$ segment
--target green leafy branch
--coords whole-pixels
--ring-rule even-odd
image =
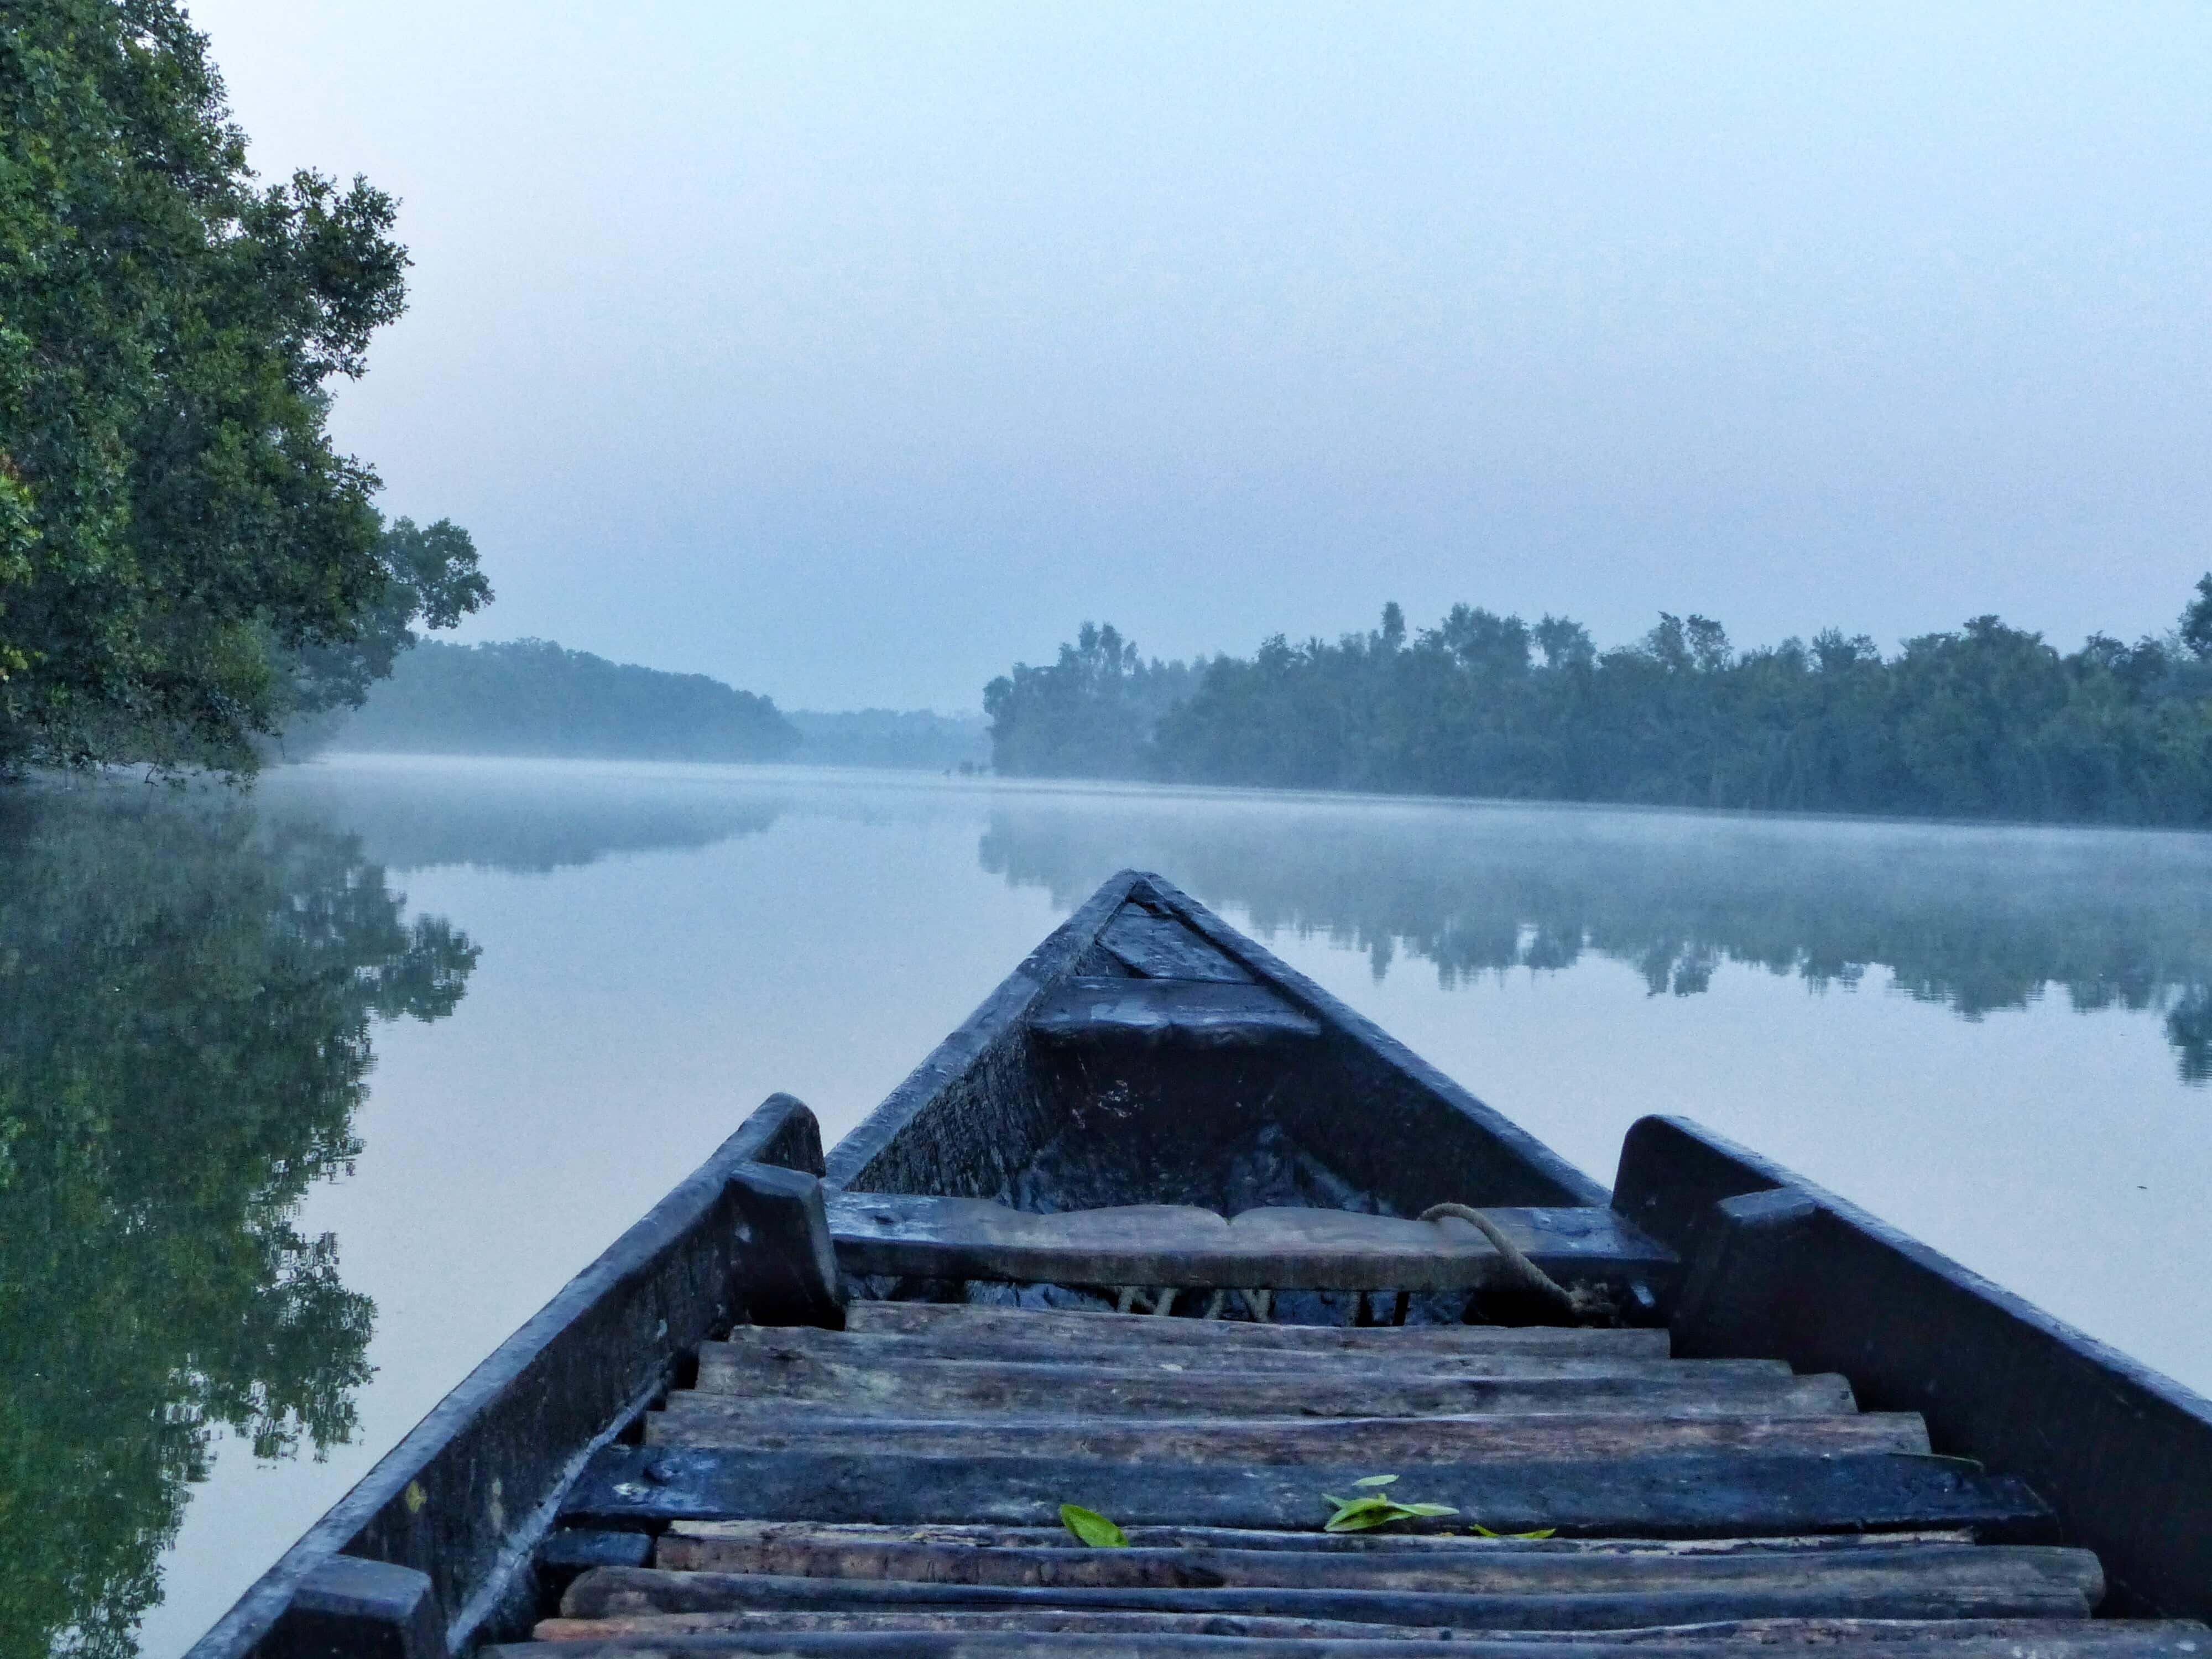
[[[1379,1474],[1360,1478],[1354,1486],[1366,1490],[1349,1500],[1324,1493],[1327,1501],[1336,1508],[1323,1528],[1328,1533],[1343,1533],[1372,1529],[1402,1520],[1433,1518],[1460,1514],[1453,1506],[1431,1503],[1403,1503],[1383,1495],[1377,1489],[1395,1484],[1400,1478],[1395,1474]],[[1098,1512],[1079,1505],[1065,1503],[1059,1507],[1062,1523],[1080,1543],[1094,1547],[1129,1548],[1127,1535],[1118,1524]],[[1544,1540],[1555,1535],[1554,1527],[1516,1533],[1500,1533],[1477,1523],[1469,1529],[1476,1535],[1492,1540]]]
[[[1337,1507],[1323,1529],[1329,1533],[1340,1533],[1370,1529],[1401,1520],[1456,1515],[1460,1512],[1452,1506],[1433,1504],[1403,1504],[1372,1490],[1348,1500],[1324,1493],[1325,1500]],[[1354,1484],[1360,1488],[1378,1488],[1393,1484],[1400,1478],[1393,1474],[1364,1477]]]

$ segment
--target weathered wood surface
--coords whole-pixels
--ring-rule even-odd
[[[1747,1592],[1815,1591],[1838,1598],[1899,1594],[2073,1598],[2088,1611],[2103,1595],[2102,1571],[2089,1552],[2052,1547],[1975,1547],[1909,1544],[1832,1552],[1484,1551],[1346,1553],[1310,1556],[1275,1550],[1143,1547],[1109,1549],[987,1547],[928,1541],[710,1538],[674,1534],[656,1546],[657,1576],[602,1578],[571,1590],[566,1611],[675,1610],[742,1605],[744,1575],[1057,1588],[1244,1588],[1281,1586],[1528,1595],[1708,1590],[1734,1587]],[[720,1601],[696,1599],[712,1578]]]
[[[1844,1200],[1685,1120],[1644,1118],[1631,1127],[1621,1151],[1617,1200],[1623,1210],[1703,1260],[1705,1283],[1680,1332],[1696,1352],[1783,1353],[1811,1369],[1845,1369],[1882,1405],[1923,1411],[1941,1443],[2019,1474],[2052,1503],[2074,1534],[2098,1548],[2113,1583],[2113,1601],[2133,1614],[2154,1611],[2212,1618],[2212,1401],[2091,1339]],[[1786,1225],[1772,1206],[1796,1200],[1810,1208],[1803,1225]]]
[[[2087,1618],[2087,1606],[2079,1589],[2024,1574],[2002,1583],[1995,1573],[1969,1582],[1924,1583],[1871,1576],[1832,1583],[1808,1575],[1789,1583],[1668,1583],[1586,1589],[1539,1586],[1523,1591],[1468,1587],[1410,1589],[1320,1584],[1205,1585],[1188,1583],[1031,1585],[599,1568],[582,1575],[567,1591],[562,1612],[578,1617],[787,1607],[988,1607],[1272,1614],[1389,1625],[1542,1630],[1629,1628],[1744,1617],[2004,1618]],[[1174,1572],[1172,1563],[1145,1563],[1161,1577]],[[1346,1558],[1318,1558],[1316,1563],[1342,1564]]]
[[[1516,1352],[1572,1353],[1599,1352],[1664,1357],[1671,1352],[1669,1334],[1663,1328],[1601,1328],[1466,1325],[1349,1327],[1254,1323],[1235,1317],[1211,1320],[1084,1310],[1036,1310],[965,1304],[858,1300],[846,1308],[846,1329],[851,1334],[898,1334],[951,1356],[1000,1341],[1024,1345],[1054,1344],[1079,1353],[1170,1347],[1195,1350],[1210,1364],[1233,1364],[1258,1353],[1345,1353],[1395,1359],[1416,1354]]]
[[[540,1642],[650,1638],[731,1632],[1012,1632],[1131,1635],[1180,1634],[1221,1637],[1402,1640],[1408,1634],[1449,1640],[1447,1630],[1250,1614],[1024,1607],[993,1609],[907,1607],[894,1608],[813,1609],[753,1609],[738,1612],[621,1614],[605,1618],[550,1618],[538,1621],[532,1634]]]
[[[830,1196],[827,1206],[839,1261],[848,1272],[945,1279],[993,1279],[1076,1284],[1328,1290],[1451,1290],[1512,1284],[1516,1273],[1474,1224],[1454,1218],[1429,1222],[1322,1209],[1267,1206],[1227,1218],[1198,1206],[1149,1204],[1038,1215],[979,1199],[846,1192]],[[1542,1270],[1561,1282],[1667,1279],[1678,1269],[1674,1255],[1604,1207],[1561,1206],[1486,1210],[1499,1229]]]
[[[634,1526],[681,1520],[733,1519],[1053,1524],[1062,1503],[1079,1503],[1128,1524],[1318,1528],[1330,1510],[1322,1494],[1349,1492],[1373,1465],[1162,1467],[1016,1456],[963,1459],[750,1452],[738,1449],[608,1447],[592,1459],[568,1495],[563,1516],[570,1524]],[[1550,1463],[1433,1464],[1401,1485],[1406,1499],[1455,1505],[1459,1515],[1415,1529],[1482,1523],[1501,1532],[1552,1527],[1572,1534],[1708,1535],[1970,1526],[1985,1538],[2045,1542],[2051,1535],[2049,1510],[2020,1483],[1945,1459],[1889,1455],[1758,1455],[1660,1457]]]
[[[1395,1417],[1571,1412],[1778,1416],[1849,1413],[1854,1408],[1848,1389],[1836,1376],[1801,1377],[1755,1362],[1662,1362],[1663,1368],[1559,1376],[1477,1377],[1273,1373],[1240,1378],[1221,1372],[1169,1372],[1092,1366],[928,1359],[908,1363],[853,1364],[792,1351],[787,1358],[711,1342],[700,1346],[698,1390],[833,1407],[842,1415],[960,1417],[996,1411],[1042,1414],[1164,1415],[1200,1417]]]
[[[1317,1040],[1323,1030],[1318,1020],[1266,986],[1218,981],[1115,977],[1071,977],[1038,999],[1029,1017],[1029,1030],[1038,1041],[1057,1045],[1100,1042],[1194,1048],[1249,1048]]]
[[[753,1164],[732,1170],[729,1187],[740,1236],[754,1241],[758,1260],[748,1280],[747,1300],[750,1316],[763,1323],[787,1326],[834,1322],[841,1316],[840,1266],[825,1212],[823,1186],[817,1173]]]
[[[1421,1534],[1391,1530],[1337,1534],[1179,1526],[1131,1526],[1124,1529],[1133,1548],[1273,1549],[1306,1553],[1453,1554],[1472,1553],[1717,1554],[1777,1555],[1891,1549],[1910,1544],[1955,1548],[1974,1547],[1972,1533],[1958,1529],[1701,1538],[1485,1538],[1471,1533]],[[778,1543],[938,1543],[976,1547],[1087,1549],[1061,1526],[1040,1527],[969,1524],[889,1524],[779,1521],[676,1521],[660,1535],[665,1538]]]
[[[1632,1347],[1476,1347],[1468,1352],[1412,1347],[1398,1357],[1343,1349],[1310,1352],[1257,1349],[1241,1353],[1218,1353],[1198,1345],[1147,1345],[1115,1341],[1101,1332],[1101,1340],[1090,1345],[1042,1341],[1032,1344],[949,1343],[899,1337],[872,1339],[892,1346],[874,1351],[904,1364],[933,1359],[1059,1365],[1244,1377],[1266,1375],[1395,1375],[1435,1376],[1521,1376],[1622,1374],[1671,1364],[1665,1353]],[[810,1351],[829,1355],[854,1351],[837,1348],[823,1340],[837,1334],[823,1332],[799,1340]],[[779,1337],[806,1328],[737,1328],[732,1341],[750,1341],[737,1332],[763,1328]]]
[[[1394,1358],[1346,1348],[1304,1351],[1259,1348],[1231,1354],[1202,1344],[1143,1346],[1116,1341],[1120,1328],[1100,1329],[1090,1342],[1042,1340],[1027,1343],[986,1338],[942,1339],[792,1327],[739,1326],[729,1333],[726,1346],[759,1352],[793,1351],[825,1358],[908,1364],[944,1361],[1064,1365],[1243,1377],[1283,1374],[1372,1376],[1380,1371],[1408,1376],[1528,1376],[1654,1373],[1674,1364],[1666,1352],[1648,1344],[1530,1346],[1411,1347]]]
[[[862,1444],[874,1451],[933,1457],[997,1455],[1017,1446],[1027,1455],[1154,1463],[1238,1462],[1340,1464],[1360,1457],[1389,1469],[1437,1461],[1519,1461],[1736,1452],[1927,1452],[1930,1449],[1921,1419],[1908,1413],[1771,1418],[1648,1418],[1638,1415],[1548,1415],[1376,1419],[1120,1419],[1003,1416],[967,1420],[795,1415],[780,1403],[743,1402],[733,1408],[714,1397],[684,1392],[644,1421],[647,1445],[741,1446],[763,1451],[836,1453]]]
[[[2212,1638],[2203,1625],[2187,1621],[1880,1620],[1815,1619],[1734,1621],[1602,1633],[1456,1630],[1439,1638],[1409,1632],[1396,1640],[1251,1637],[1146,1629],[1133,1633],[1066,1626],[1052,1631],[995,1629],[968,1624],[938,1629],[772,1629],[507,1644],[482,1650],[482,1659],[641,1659],[648,1655],[745,1655],[756,1659],[811,1659],[832,1654],[862,1659],[1150,1659],[1155,1654],[1226,1659],[1610,1659],[1626,1650],[1729,1659],[1781,1653],[1865,1655],[1869,1659],[2202,1659]]]
[[[1150,979],[1253,983],[1255,976],[1205,938],[1171,917],[1158,915],[1133,904],[1119,910],[1098,936],[1098,945],[1139,975]]]
[[[630,1532],[567,1529],[552,1532],[539,1544],[536,1555],[540,1571],[572,1576],[599,1566],[643,1566],[652,1562],[653,1540],[648,1535]]]
[[[574,1279],[459,1383],[255,1583],[191,1650],[195,1659],[319,1659],[338,1639],[348,1651],[405,1656],[428,1652],[446,1640],[471,1642],[486,1612],[535,1572],[531,1545],[578,1462],[612,1425],[643,1407],[701,1335],[744,1316],[755,1291],[774,1291],[782,1261],[811,1257],[805,1238],[770,1232],[746,1218],[744,1177],[763,1164],[820,1173],[819,1129],[804,1104],[781,1094],[769,1098],[709,1158]],[[359,1585],[371,1576],[386,1587],[364,1595]],[[411,1575],[428,1583],[426,1597],[406,1587]],[[351,1581],[342,1595],[328,1593],[337,1577]],[[790,1215],[759,1218],[773,1227]]]
[[[1091,1344],[990,1342],[947,1351],[904,1337],[834,1331],[809,1327],[738,1326],[711,1351],[733,1364],[781,1363],[791,1358],[908,1370],[949,1366],[1041,1365],[1246,1381],[1271,1376],[1368,1381],[1382,1373],[1410,1378],[1488,1377],[1518,1379],[1684,1375],[1723,1379],[1736,1376],[1788,1376],[1790,1368],[1778,1361],[1682,1362],[1662,1354],[1598,1349],[1585,1352],[1529,1350],[1415,1351],[1384,1365],[1362,1353],[1259,1352],[1234,1358],[1194,1348],[1135,1352],[1108,1341]]]
[[[1030,1589],[998,1583],[910,1583],[901,1579],[803,1579],[710,1573],[664,1575],[676,1610],[742,1615],[744,1608],[1059,1608],[1079,1613],[1229,1613],[1479,1631],[1629,1631],[1654,1624],[1706,1624],[1713,1620],[1812,1620],[1815,1617],[1858,1617],[1862,1620],[2087,1620],[2080,1595],[2022,1589],[1915,1589],[1911,1586],[1735,1586],[1577,1595],[1486,1595],[1470,1590],[1340,1590],[1273,1585],[1264,1589]],[[636,1568],[596,1568],[573,1585],[570,1595],[601,1575],[641,1575]]]

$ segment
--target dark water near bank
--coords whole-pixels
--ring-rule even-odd
[[[776,1088],[806,1097],[833,1135],[859,1119],[1098,878],[1127,863],[1167,873],[1601,1177],[1628,1122],[1648,1110],[1686,1112],[1795,1165],[2196,1387],[2212,1385],[2212,1232],[2197,1215],[2212,1147],[2212,838],[979,784],[921,777],[706,768],[376,759],[278,773],[249,798],[102,787],[0,797],[0,1652],[177,1653],[451,1384]]]

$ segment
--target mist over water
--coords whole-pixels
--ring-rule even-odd
[[[1103,801],[1072,814],[1025,805],[994,809],[980,853],[986,867],[1072,905],[1113,859],[1172,872],[1215,907],[1237,909],[1263,937],[1316,935],[1368,957],[1376,986],[1415,963],[1430,965],[1446,990],[1516,969],[1561,973],[1595,959],[1630,966],[1653,995],[1707,993],[1723,966],[1757,967],[1822,992],[1876,982],[1973,1019],[2059,995],[2080,1012],[2114,1008],[2160,1015],[2181,1078],[2194,1085],[2212,1073],[2212,841],[2201,836],[1836,821],[1486,804],[1411,805],[1289,798],[1249,804],[1230,797],[1162,813],[1156,800]]]
[[[103,1107],[143,1155],[86,1168],[15,1158],[0,1205],[12,1218],[68,1204],[89,1220],[77,1255],[25,1256],[8,1277],[33,1304],[70,1308],[97,1282],[102,1340],[168,1331],[175,1364],[85,1368],[80,1398],[17,1422],[21,1453],[52,1466],[102,1469],[164,1412],[187,1429],[129,1505],[100,1511],[110,1578],[56,1577],[51,1555],[0,1525],[0,1570],[92,1621],[123,1593],[160,1595],[138,1638],[147,1656],[178,1653],[441,1395],[777,1088],[808,1100],[833,1138],[858,1121],[1101,878],[1135,864],[1180,884],[1602,1179],[1637,1115],[1683,1112],[1792,1165],[2185,1382],[2212,1385],[2212,1242],[2176,1222],[2212,1176],[2212,1093],[2204,1087],[2212,981],[2212,837],[951,781],[925,775],[663,764],[343,757],[274,773],[244,799],[100,789],[20,798],[0,831],[0,964],[47,988],[0,1028],[0,1112],[70,1076],[115,1078]],[[239,1312],[306,1297],[331,1339],[202,1386],[207,1343],[171,1312],[163,1274],[228,1244],[182,1233],[172,1258],[132,1255],[150,1167],[181,1167],[218,1148],[240,1198],[227,1238],[255,1240]],[[154,937],[229,940],[227,972],[118,977],[112,967]],[[0,1387],[54,1370],[80,1338],[16,1321]],[[288,1000],[296,1040],[267,1051],[250,1040],[256,978],[323,988]],[[194,1042],[116,1060],[116,1031],[190,1033]],[[151,1097],[131,1083],[147,1066],[169,1079]]]

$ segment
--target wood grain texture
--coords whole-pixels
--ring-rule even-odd
[[[1476,1629],[1603,1630],[1747,1617],[1978,1618],[2087,1618],[2079,1590],[2048,1583],[1915,1583],[1867,1578],[1850,1583],[1806,1577],[1796,1582],[1640,1586],[1631,1589],[1512,1590],[1127,1583],[1109,1586],[995,1584],[600,1568],[576,1579],[563,1601],[564,1614],[585,1618],[778,1607],[986,1607],[1269,1614],[1376,1624]]]
[[[1498,1376],[1621,1373],[1667,1364],[1668,1356],[1645,1345],[1581,1348],[1502,1346],[1460,1351],[1410,1346],[1399,1356],[1351,1350],[1216,1352],[1202,1345],[1144,1345],[1117,1340],[1118,1333],[1102,1332],[1088,1345],[1042,1340],[1029,1344],[990,1340],[933,1341],[925,1338],[885,1337],[867,1340],[891,1345],[874,1351],[903,1364],[928,1359],[986,1361],[1239,1376],[1279,1374],[1361,1376]],[[732,1343],[754,1342],[745,1331],[763,1330],[763,1342],[781,1342],[830,1357],[867,1351],[838,1346],[842,1334],[797,1328],[738,1328],[730,1334]]]
[[[1664,1328],[1621,1328],[1485,1325],[1369,1327],[1255,1323],[1237,1316],[1212,1320],[1100,1311],[1016,1309],[974,1304],[856,1300],[848,1305],[846,1329],[852,1333],[900,1335],[950,1354],[997,1339],[1026,1346],[1048,1342],[1086,1353],[1107,1344],[1115,1350],[1191,1347],[1226,1364],[1255,1353],[1341,1353],[1401,1358],[1417,1353],[1455,1354],[1492,1352],[1601,1352],[1667,1357],[1672,1340]]]
[[[1899,1593],[2073,1597],[2092,1608],[2103,1594],[2102,1571],[2088,1552],[2051,1547],[1959,1548],[1917,1543],[1832,1552],[1704,1553],[1482,1550],[1306,1555],[1273,1550],[1131,1547],[1120,1549],[980,1548],[952,1543],[834,1539],[718,1539],[673,1534],[659,1540],[654,1559],[657,1594],[684,1596],[695,1576],[720,1577],[725,1606],[742,1605],[744,1574],[1048,1588],[1248,1588],[1277,1586],[1534,1595],[1735,1589],[1758,1595],[1807,1590],[1842,1598]],[[582,1593],[581,1580],[566,1610],[577,1613],[614,1604]],[[649,1581],[634,1577],[598,1581],[639,1586]]]
[[[1457,1352],[1417,1349],[1385,1361],[1370,1352],[1260,1351],[1234,1357],[1196,1346],[1139,1352],[1105,1340],[1082,1344],[987,1339],[957,1346],[918,1341],[911,1338],[799,1326],[738,1326],[712,1351],[736,1365],[799,1357],[841,1364],[914,1370],[943,1365],[1052,1365],[1106,1372],[1154,1373],[1223,1378],[1286,1377],[1362,1382],[1385,1376],[1409,1378],[1484,1377],[1536,1379],[1544,1377],[1788,1375],[1790,1368],[1778,1361],[1745,1360],[1725,1366],[1677,1361],[1662,1353],[1601,1347],[1582,1350],[1495,1348]]]
[[[743,1446],[763,1451],[836,1453],[862,1444],[876,1451],[933,1457],[991,1455],[1018,1447],[1026,1455],[1128,1462],[1341,1463],[1363,1458],[1382,1471],[1435,1461],[1502,1462],[1729,1452],[1929,1452],[1922,1419],[1911,1413],[1837,1414],[1804,1417],[1698,1418],[1559,1414],[1381,1419],[1140,1419],[1031,1417],[939,1420],[795,1414],[781,1405],[684,1391],[644,1420],[646,1445]]]
[[[494,1646],[481,1650],[483,1659],[641,1659],[648,1656],[746,1655],[754,1659],[810,1659],[832,1655],[863,1659],[1151,1659],[1153,1655],[1218,1659],[1611,1659],[1626,1650],[1733,1659],[1785,1654],[1867,1656],[1867,1659],[2203,1659],[2212,1637],[2203,1625],[2187,1621],[2015,1620],[1940,1621],[1815,1619],[1731,1621],[1589,1633],[1458,1630],[1440,1639],[1408,1630],[1401,1639],[1278,1637],[1149,1629],[1129,1632],[1073,1626],[1050,1631],[963,1626],[880,1630],[811,1627],[635,1636]]]
[[[1893,1548],[1909,1544],[1959,1548],[1973,1547],[1972,1534],[1959,1529],[1704,1538],[1484,1538],[1470,1533],[1429,1534],[1384,1531],[1339,1534],[1199,1527],[1133,1525],[1124,1529],[1134,1547],[1256,1549],[1350,1553],[1577,1553],[1685,1554],[1742,1553],[1769,1555]],[[968,1547],[1084,1549],[1064,1528],[973,1524],[888,1524],[782,1521],[719,1520],[673,1522],[661,1536],[741,1540],[898,1542],[933,1542]]]
[[[1127,1524],[1318,1529],[1330,1510],[1322,1494],[1349,1492],[1373,1465],[1161,1467],[1018,1456],[934,1460],[857,1452],[832,1456],[723,1449],[616,1447],[596,1453],[567,1496],[563,1516],[569,1525],[635,1527],[684,1520],[736,1519],[1054,1525],[1062,1503],[1079,1503]],[[1407,1499],[1453,1504],[1459,1516],[1413,1526],[1417,1531],[1479,1522],[1502,1532],[1551,1527],[1575,1535],[1718,1536],[1967,1526],[1986,1539],[2048,1542],[2052,1523],[2049,1510],[2020,1483],[1950,1460],[1887,1455],[1838,1456],[1739,1455],[1499,1464],[1431,1464],[1403,1486]]]
[[[1253,983],[1255,976],[1213,944],[1178,921],[1130,903],[1117,912],[1099,935],[1098,945],[1136,975],[1150,979]]]
[[[1474,1224],[1455,1218],[1428,1222],[1319,1208],[1262,1207],[1225,1218],[1213,1211],[1182,1205],[1137,1205],[1039,1215],[978,1199],[843,1192],[830,1196],[828,1210],[839,1261],[848,1273],[945,1279],[988,1279],[1067,1284],[1328,1290],[1455,1290],[1513,1284],[1516,1273]],[[1544,1272],[1563,1283],[1664,1279],[1677,1269],[1674,1255],[1605,1207],[1565,1206],[1486,1210],[1498,1228]]]
[[[699,1348],[698,1390],[833,1407],[842,1415],[963,1417],[992,1413],[1207,1417],[1395,1417],[1566,1412],[1779,1416],[1850,1413],[1855,1405],[1839,1377],[1800,1377],[1757,1362],[1628,1362],[1595,1375],[1474,1377],[1284,1373],[1250,1376],[935,1359],[905,1364],[843,1362],[789,1348],[775,1358],[757,1349],[708,1342]]]
[[[1155,1047],[1245,1048],[1311,1042],[1322,1036],[1322,1023],[1266,985],[1186,980],[1071,976],[1038,998],[1029,1016],[1029,1029],[1036,1040],[1056,1046],[1106,1043]]]
[[[908,1607],[894,1608],[750,1609],[737,1613],[631,1613],[591,1619],[550,1618],[539,1621],[532,1632],[538,1642],[633,1640],[714,1634],[718,1632],[863,1632],[883,1634],[920,1632],[1006,1632],[1135,1635],[1204,1635],[1212,1637],[1331,1638],[1340,1640],[1401,1639],[1409,1634],[1449,1640],[1450,1632],[1334,1620],[1297,1619],[1260,1614],[1042,1608],[953,1608]]]

